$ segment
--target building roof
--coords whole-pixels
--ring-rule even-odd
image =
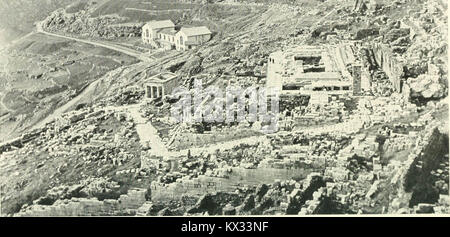
[[[165,72],[158,74],[151,77],[147,80],[147,83],[164,83],[172,80],[178,77],[177,76],[177,75],[173,73],[169,72]]]
[[[159,31],[159,33],[166,34],[166,35],[170,35],[174,36],[177,32],[177,31],[173,29],[169,29],[165,28],[167,29],[163,29]]]
[[[145,25],[153,29],[159,29],[164,28],[175,27],[175,24],[170,20],[164,20],[160,21],[150,21]]]
[[[182,27],[180,31],[181,32],[185,34],[185,35],[189,37],[189,36],[193,36],[202,35],[212,34],[212,33],[206,26],[202,26],[200,27]]]

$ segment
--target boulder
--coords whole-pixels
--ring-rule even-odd
[[[408,83],[409,85],[413,96],[415,96],[427,98],[442,98],[445,94],[445,89],[443,85],[439,83],[439,75],[431,75],[423,74],[415,78],[410,78],[408,79]]]

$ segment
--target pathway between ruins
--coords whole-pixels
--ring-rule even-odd
[[[136,128],[141,144],[145,145],[148,144],[152,155],[158,156],[166,158],[173,158],[187,155],[189,150],[192,155],[197,155],[203,153],[212,153],[218,150],[228,150],[240,144],[245,144],[254,145],[267,140],[267,137],[263,135],[259,136],[255,136],[239,139],[229,141],[215,144],[210,144],[205,147],[196,147],[188,149],[177,151],[169,151],[159,135],[157,130],[152,124],[150,120],[142,116],[142,114],[139,110],[140,106],[139,104],[135,104],[122,107],[112,108],[117,111],[126,111],[131,117],[136,124]]]
[[[143,117],[139,111],[140,105],[136,104],[134,105],[126,106],[126,110],[128,111],[130,116],[132,117],[136,125],[136,130],[140,139],[142,145],[148,144],[151,149],[152,154],[157,156],[161,156],[165,157],[169,155],[169,151],[161,139],[156,128],[154,127],[148,119]]]

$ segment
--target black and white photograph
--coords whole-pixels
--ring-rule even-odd
[[[0,216],[5,217],[101,217],[232,217],[381,216],[450,216],[449,165],[448,1],[443,0],[11,0],[0,0]],[[222,228],[228,231],[262,232],[273,227],[270,221],[214,224],[202,224],[194,218],[172,228],[182,232],[201,232],[212,234]]]

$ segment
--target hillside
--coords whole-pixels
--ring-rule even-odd
[[[75,2],[71,0],[47,0],[43,1],[39,0],[17,0],[13,1],[7,0],[0,0],[0,41],[3,44],[11,41],[25,35],[34,29],[34,23],[37,21],[41,21],[56,9],[65,7]],[[88,0],[80,0],[82,3]]]
[[[16,137],[41,120],[82,91],[89,84],[107,72],[124,65],[134,63],[135,59],[128,57],[116,52],[72,41],[34,34],[18,42],[13,46],[3,51],[3,56],[1,62],[1,87],[0,92],[2,105],[0,109],[2,136],[2,141]]]
[[[33,29],[31,21],[42,20],[44,31],[110,46],[127,48],[143,57],[133,57],[114,50],[40,33],[32,33],[3,50],[0,60],[0,102],[1,156],[0,167],[2,214],[11,215],[28,211],[49,214],[54,210],[64,211],[68,200],[80,198],[95,199],[98,205],[104,205],[104,200],[118,200],[136,188],[148,194],[144,202],[152,202],[152,192],[159,193],[167,202],[154,201],[147,210],[149,215],[200,215],[206,212],[216,215],[231,209],[241,214],[269,214],[382,213],[413,212],[416,205],[425,202],[438,205],[439,194],[448,192],[448,148],[445,144],[448,140],[447,29],[446,6],[439,1],[379,1],[379,6],[358,5],[362,1],[316,0],[271,1],[259,0],[226,4],[221,1],[160,1],[118,0],[66,2],[50,0],[35,10],[31,4],[25,13],[34,16],[21,25],[5,22],[5,26],[23,35]],[[302,100],[289,99],[287,103],[304,112],[317,108],[319,112],[310,114],[294,129],[267,136],[254,131],[254,125],[210,124],[179,125],[172,122],[169,115],[174,99],[169,96],[152,101],[144,100],[144,84],[150,77],[162,72],[171,72],[177,75],[178,85],[192,86],[194,79],[203,79],[204,84],[223,88],[229,85],[264,86],[270,53],[300,45],[338,45],[343,42],[354,42],[359,51],[355,52],[373,76],[373,94],[357,96],[322,107],[303,106]],[[206,25],[213,33],[212,39],[194,50],[182,51],[153,49],[140,41],[140,26],[147,21],[170,18],[178,27]],[[226,194],[178,195],[178,186],[214,182],[218,179],[225,184]],[[439,151],[439,161],[422,169],[419,163],[434,157],[417,155],[422,151]],[[400,78],[406,89],[402,94],[394,94],[394,86],[386,74]],[[382,159],[385,175],[375,182],[375,158]],[[270,161],[281,167],[286,161],[290,169],[271,169],[264,178],[252,177],[264,173]],[[340,129],[341,120],[357,117],[362,125],[351,125],[351,129]],[[401,180],[414,181],[414,174],[424,175],[418,184],[403,188]],[[319,121],[335,112],[340,121]],[[135,215],[138,208],[134,207],[116,214]],[[304,156],[309,162],[291,162],[288,158]],[[382,66],[375,58],[386,58],[396,58]],[[177,155],[172,160],[156,155],[164,152]],[[396,62],[401,62],[403,75],[396,75]],[[422,188],[433,191],[432,195],[418,195]],[[266,181],[273,177],[284,177],[283,181]],[[322,132],[329,126],[339,132]],[[2,10],[17,6],[4,3]],[[284,110],[283,118],[295,117]],[[216,209],[208,208],[207,202],[215,203]],[[155,150],[162,144],[167,151]],[[303,165],[299,172],[291,167]],[[429,141],[440,141],[435,147]],[[246,183],[235,187],[233,182]]]

